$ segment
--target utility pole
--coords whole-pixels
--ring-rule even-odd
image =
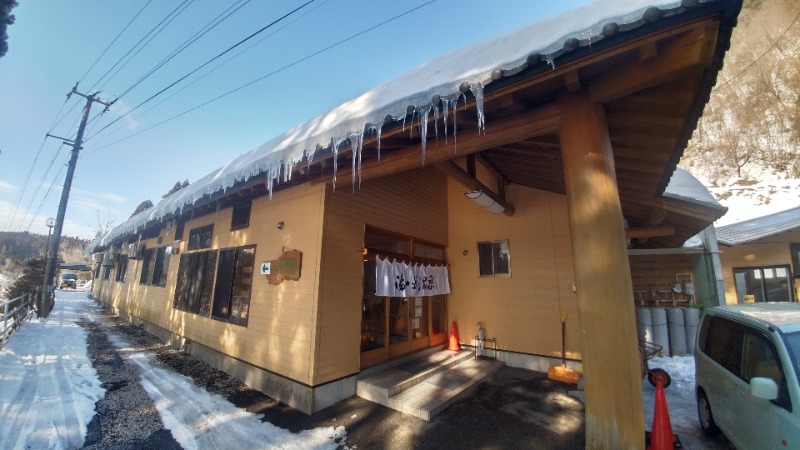
[[[96,102],[104,105],[106,110],[112,105],[113,101],[105,103],[97,99],[99,92],[89,95],[78,93],[77,84],[67,96],[68,100],[73,93],[87,99],[83,110],[81,122],[74,142],[64,138],[58,138],[72,144],[72,151],[63,188],[54,228],[53,239],[49,242],[43,290],[38,310],[40,317],[47,317],[50,312],[53,289],[53,279],[55,274],[58,256],[58,252],[64,219],[73,177],[78,158],[79,152],[82,148],[83,137],[92,103]],[[48,137],[59,137],[48,135]]]

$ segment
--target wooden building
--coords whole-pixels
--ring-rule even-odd
[[[561,355],[560,315],[567,313],[567,358],[582,362],[586,395],[586,441],[588,448],[644,448],[644,423],[628,244],[650,248],[676,247],[708,226],[718,214],[663,196],[716,80],[741,5],[741,1],[675,1],[599,1],[564,15],[445,55],[285,133],[170,196],[93,243],[97,264],[93,295],[133,321],[251,385],[311,414],[355,393],[355,379],[363,368],[424,348],[444,344],[452,321],[460,325],[462,342],[469,344],[476,322],[483,322],[507,365],[544,369]],[[448,291],[397,278],[397,286],[421,290],[407,297],[383,296],[376,267],[387,262],[437,270],[436,287],[447,281]]]
[[[796,281],[800,274],[800,206],[786,210],[717,228],[718,238],[722,250],[721,259],[726,289],[725,296],[727,304],[750,302],[798,301],[800,294]]]

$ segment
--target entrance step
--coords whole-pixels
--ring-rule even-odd
[[[474,353],[468,351],[456,352],[445,350],[426,354],[418,358],[370,374],[357,381],[357,396],[375,402],[396,410],[428,421],[451,404],[458,395],[481,381],[486,377],[503,366],[502,362],[490,359],[475,358]]]

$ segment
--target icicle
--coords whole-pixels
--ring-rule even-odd
[[[338,145],[334,136],[331,140],[331,144],[332,152],[334,155],[333,180],[333,191],[335,192],[338,167]]]
[[[481,83],[477,83],[477,85],[471,88],[476,100],[476,108],[478,123],[478,132],[479,136],[482,130],[485,136],[485,127],[484,104],[483,89]]]
[[[442,106],[443,110],[442,111],[444,127],[444,131],[446,140],[446,145],[448,142],[448,129],[447,122],[448,124],[449,106],[449,101],[443,98],[442,102]]]
[[[454,141],[454,153],[457,153],[457,106],[459,97],[457,97],[451,101],[453,101],[452,109],[453,111],[453,121]]]
[[[434,118],[434,122],[435,136],[438,146],[438,131],[439,109],[439,104],[435,103],[433,106]]]
[[[381,136],[382,124],[381,124],[376,127],[377,133],[377,145],[378,157],[378,161],[380,161],[381,155]]]
[[[555,64],[554,60],[551,55],[550,57],[549,54],[546,58],[546,63],[550,66],[552,70],[555,70]]]
[[[422,163],[424,166],[426,154],[427,131],[428,127],[428,120],[430,112],[430,108],[426,108],[424,112],[420,114],[420,132],[422,155]]]
[[[413,132],[414,128],[413,123],[414,118],[417,114],[417,108],[414,108],[414,109],[411,114],[411,121],[409,129],[410,131],[410,139],[413,139]]]
[[[361,187],[361,157],[363,145],[363,138],[364,132],[362,131],[359,133],[350,135],[349,137],[353,157],[353,161],[351,169],[352,183],[353,192],[355,192],[355,185],[356,171],[357,171],[359,182],[359,190]]]

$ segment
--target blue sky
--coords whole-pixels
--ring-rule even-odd
[[[38,0],[21,2],[13,11],[17,22],[9,27],[9,50],[0,63],[0,230],[47,233],[46,217],[55,217],[70,148],[57,139],[45,139],[46,132],[71,139],[75,134],[84,100],[76,95],[65,103],[66,95],[79,80],[79,92],[99,94],[101,100],[119,98],[110,111],[90,122],[74,179],[63,234],[93,238],[99,217],[123,222],[140,202],[150,198],[155,204],[176,181],[193,181],[286,130],[439,55],[490,36],[534,22],[587,3],[583,0],[552,2],[525,0],[511,1],[438,0],[400,18],[203,107],[163,123],[169,119],[372,26],[424,4],[428,0],[402,1],[316,0],[128,114],[122,115],[259,29],[304,4],[308,0],[135,0]],[[125,92],[174,50],[226,10],[242,5],[240,9],[135,87]],[[125,54],[176,8],[185,8],[139,51]],[[95,103],[90,117],[95,117],[103,108]]]

